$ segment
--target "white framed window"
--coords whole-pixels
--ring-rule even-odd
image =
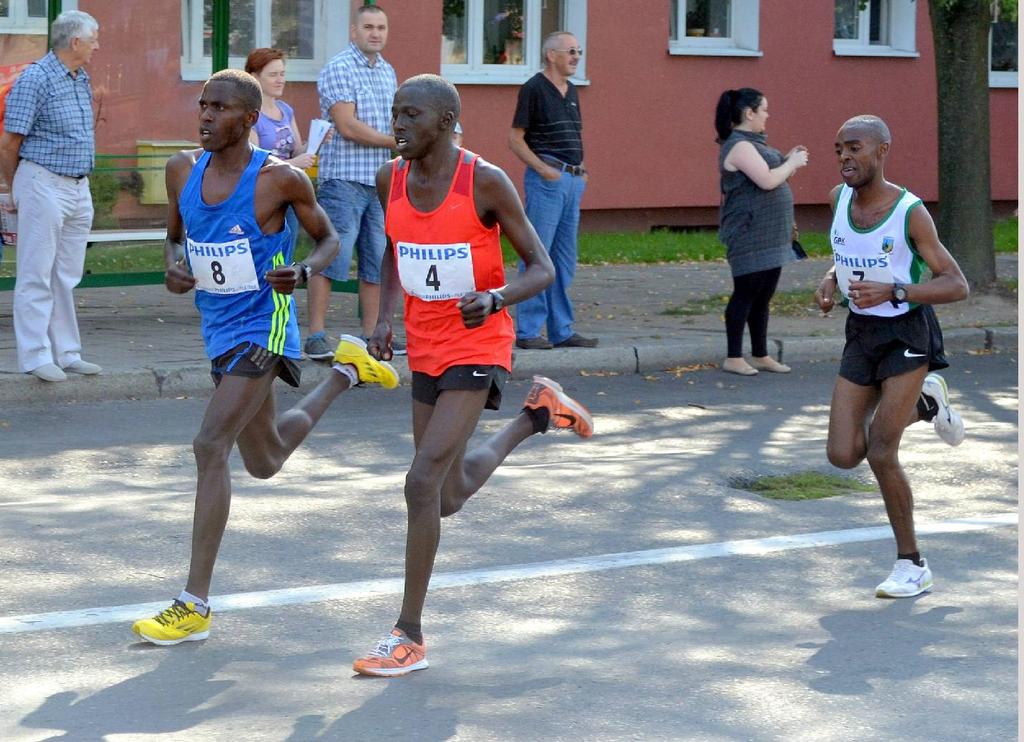
[[[1018,24],[1015,8],[1013,13],[1001,12],[994,21],[991,28],[989,39],[989,87],[1006,88],[1015,88],[1019,87],[1018,64]]]
[[[0,0],[0,33],[13,34],[47,34],[47,0]]]
[[[573,34],[585,51],[572,82],[586,85],[586,48],[587,0],[443,0],[442,20],[441,75],[455,84],[521,84],[543,67],[541,48],[545,35],[562,29]]]
[[[346,4],[329,0],[230,0],[229,67],[242,69],[247,56],[254,48],[269,47],[282,49],[287,54],[287,77],[293,81],[315,81],[326,61],[348,44],[350,24]],[[206,80],[212,70],[212,0],[182,0],[182,50],[181,67],[183,80]]]
[[[670,0],[669,54],[681,55],[738,56],[762,56],[759,46],[759,0]]]
[[[835,0],[833,47],[834,54],[838,56],[866,56],[919,57],[916,47],[916,0]]]

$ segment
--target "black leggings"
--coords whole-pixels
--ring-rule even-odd
[[[767,329],[769,314],[769,303],[775,292],[781,273],[781,267],[733,277],[734,289],[725,311],[725,320],[729,358],[742,358],[743,333],[744,325],[748,325],[751,338],[751,355],[755,357],[764,357],[768,355],[767,344]]]

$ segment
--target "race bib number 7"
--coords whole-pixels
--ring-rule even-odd
[[[437,301],[461,298],[465,294],[476,289],[473,271],[472,254],[469,243],[425,244],[398,242],[396,250],[400,280],[404,290],[410,295],[425,301]]]
[[[259,285],[248,238],[231,242],[221,243],[199,243],[187,238],[186,252],[191,271],[197,282],[197,289],[220,295],[228,295],[259,290]]]
[[[835,261],[838,286],[844,297],[849,297],[850,283],[854,281],[870,281],[884,283],[894,283],[894,278],[887,259],[883,258],[847,258],[837,255]]]

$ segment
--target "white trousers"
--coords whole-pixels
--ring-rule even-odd
[[[80,359],[81,343],[72,291],[82,279],[87,242],[94,214],[88,178],[76,179],[59,175],[29,160],[21,160],[15,174],[12,195],[18,210],[18,233],[16,255],[16,280],[13,301],[13,315],[19,367],[22,372],[28,372],[50,362],[64,367]]]

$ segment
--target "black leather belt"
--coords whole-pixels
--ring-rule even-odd
[[[585,168],[581,165],[571,165],[560,161],[554,158],[546,156],[541,156],[540,159],[546,163],[557,168],[562,172],[567,172],[574,176],[583,176],[586,172]]]

